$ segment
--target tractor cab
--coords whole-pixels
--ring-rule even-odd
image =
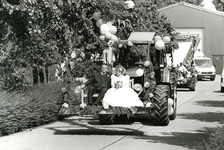
[[[132,42],[135,49],[141,48],[141,51],[144,50],[143,56],[141,56],[139,60],[135,62],[130,67],[130,65],[126,67],[127,69],[126,74],[130,76],[133,80],[134,78],[134,83],[137,83],[142,85],[143,88],[147,75],[148,77],[151,72],[153,74],[157,84],[163,83],[165,82],[169,82],[169,77],[172,70],[174,73],[174,68],[171,68],[173,59],[173,53],[167,48],[161,42],[161,45],[155,45],[155,33],[153,32],[132,32],[129,37],[128,40],[121,40],[122,43]],[[148,68],[148,70],[145,69]]]

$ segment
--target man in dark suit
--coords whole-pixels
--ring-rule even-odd
[[[110,79],[111,74],[108,73],[108,66],[104,64],[103,63],[101,72],[94,71],[92,76],[90,77],[88,81],[81,85],[81,88],[88,87],[88,105],[100,105],[100,103],[104,96],[106,92],[111,86],[111,77]],[[93,102],[93,94],[95,93],[98,92],[99,94],[94,103]]]

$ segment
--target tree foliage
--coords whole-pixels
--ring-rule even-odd
[[[132,31],[152,31],[164,33],[170,33],[174,28],[165,16],[159,17],[156,9],[156,5],[149,1],[142,2],[137,0],[135,9],[125,10],[123,6],[125,1],[107,0],[109,1],[99,0],[73,0],[61,1],[63,0],[53,1],[44,0],[42,1],[38,1],[34,4],[21,3],[20,5],[11,5],[3,1],[0,3],[1,15],[1,22],[6,24],[7,28],[11,34],[11,38],[8,37],[7,40],[11,40],[16,43],[18,53],[21,54],[22,59],[32,64],[35,63],[38,58],[38,62],[51,63],[55,63],[55,55],[63,56],[76,48],[80,48],[83,50],[93,52],[100,49],[103,45],[101,41],[98,38],[100,31],[96,25],[96,21],[92,17],[93,13],[97,11],[101,11],[102,17],[105,22],[114,20],[119,30],[117,37],[125,40]],[[121,22],[120,27],[117,22]]]
[[[21,0],[15,4],[15,0],[4,0],[0,2],[0,24],[1,32],[0,37],[1,51],[8,53],[8,59],[4,59],[3,63],[10,63],[10,67],[32,67],[40,65],[43,66],[49,66],[53,64],[60,63],[63,58],[70,55],[72,51],[77,50],[77,49],[85,53],[87,59],[90,59],[91,54],[97,53],[101,54],[106,45],[106,41],[99,40],[100,28],[96,26],[96,21],[93,17],[94,12],[101,12],[101,17],[105,23],[111,20],[118,30],[116,36],[120,39],[126,39],[132,31],[145,31],[156,32],[156,34],[163,35],[165,34],[170,35],[175,29],[169,20],[164,16],[160,16],[156,9],[158,3],[158,7],[164,5],[170,4],[176,2],[171,0],[165,3],[163,2],[155,1],[135,0],[135,7],[131,9],[124,9],[124,0],[41,0]],[[14,43],[9,51],[6,48],[6,43],[10,42]]]
[[[222,0],[213,0],[213,2],[215,6],[218,11],[224,11],[224,1]]]

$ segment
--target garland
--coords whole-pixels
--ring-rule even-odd
[[[59,116],[69,116],[78,115],[80,116],[97,115],[101,113],[109,114],[113,114],[118,116],[123,115],[127,115],[127,117],[131,117],[132,116],[136,113],[143,115],[149,115],[153,112],[151,112],[152,109],[148,107],[114,107],[110,106],[109,109],[103,109],[103,107],[101,106],[87,106],[83,109],[78,106],[70,106],[72,107],[64,108],[63,106],[59,112]]]

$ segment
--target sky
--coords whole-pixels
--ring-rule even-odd
[[[211,10],[216,11],[215,5],[211,2],[214,0],[203,0],[203,1],[200,5],[201,7]]]

